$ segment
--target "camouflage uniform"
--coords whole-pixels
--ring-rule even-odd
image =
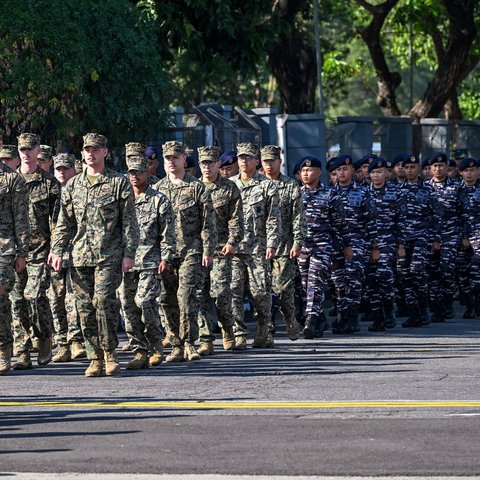
[[[50,283],[50,270],[45,266],[50,248],[51,227],[55,210],[55,206],[59,196],[60,189],[58,181],[50,174],[38,167],[33,174],[23,174],[19,168],[18,172],[26,183],[29,197],[28,202],[30,233],[30,240],[29,253],[27,257],[27,268],[23,272],[15,274],[15,284],[10,296],[12,305],[15,345],[18,354],[32,350],[31,327],[36,337],[43,341],[51,338],[53,329],[53,319],[47,294]]]
[[[155,189],[164,194],[170,201],[175,217],[175,231],[177,246],[172,265],[167,272],[161,273],[161,305],[168,327],[168,335],[171,345],[178,348],[187,342],[194,343],[198,336],[197,318],[199,307],[197,292],[201,285],[202,276],[201,269],[202,255],[206,257],[212,257],[217,243],[217,237],[214,213],[211,198],[204,184],[190,174],[186,174],[180,183],[173,183],[168,176],[162,179],[155,185]],[[163,155],[184,153],[184,146],[176,142],[169,142],[163,146]]]
[[[198,317],[199,327],[199,337],[201,342],[206,342],[214,339],[212,321],[212,315],[208,310],[210,296],[212,298],[217,311],[218,320],[224,328],[233,327],[232,306],[232,295],[230,290],[232,271],[232,258],[222,254],[223,247],[228,244],[237,249],[240,242],[244,235],[243,214],[243,208],[239,190],[233,182],[219,175],[214,182],[206,185],[211,195],[216,222],[218,241],[215,250],[213,264],[211,270],[202,267],[202,283],[200,308]],[[211,159],[211,150],[215,147],[205,147],[199,150],[199,163],[205,158]],[[214,158],[218,158],[218,151]]]
[[[232,179],[240,190],[243,204],[244,216],[245,235],[232,262],[232,282],[231,287],[233,299],[232,304],[232,309],[235,322],[234,331],[236,337],[245,337],[247,333],[247,327],[245,322],[243,305],[246,284],[250,293],[254,309],[258,336],[263,339],[271,319],[271,280],[270,263],[266,258],[266,252],[267,248],[277,249],[281,240],[281,221],[278,189],[274,183],[259,173],[255,173],[253,177],[247,182],[242,181],[240,174]],[[247,154],[255,158],[259,157],[258,147],[250,144],[238,144],[238,155]]]
[[[12,321],[11,303],[9,298],[9,294],[13,287],[15,279],[14,262],[16,257],[27,257],[28,252],[29,230],[28,199],[28,192],[23,178],[1,162],[0,164],[0,229],[1,233],[0,244],[0,284],[4,289],[4,293],[0,295],[0,349],[6,348],[10,350],[13,340],[11,327]],[[3,156],[1,147],[0,156]]]
[[[117,328],[120,303],[116,297],[116,291],[121,282],[122,275],[121,264],[124,257],[134,259],[139,239],[139,233],[135,213],[134,194],[128,182],[124,177],[109,169],[105,169],[92,185],[85,172],[72,178],[62,190],[61,208],[52,243],[52,252],[56,255],[62,256],[67,250],[72,240],[71,263],[71,277],[76,303],[80,318],[88,360],[103,360],[103,351],[113,351],[118,345]],[[106,146],[106,138],[97,134],[87,134],[84,138],[84,146]]]

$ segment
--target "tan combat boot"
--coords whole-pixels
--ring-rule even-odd
[[[183,347],[177,346],[178,347],[173,347],[172,351],[166,358],[166,362],[180,362],[184,360],[184,351]]]
[[[9,346],[3,346],[5,347],[0,347],[0,375],[4,375],[5,374],[9,371],[11,364],[11,347]]]
[[[162,347],[165,348],[170,348],[172,346],[168,338],[168,336],[166,336],[162,341]]]
[[[241,350],[246,350],[247,348],[247,341],[246,336],[242,336],[244,335],[235,337],[235,345],[234,350],[238,351]]]
[[[88,368],[86,369],[85,374],[86,377],[100,377],[102,376],[103,366],[103,361],[101,360],[95,359],[97,360],[92,360]]]
[[[161,364],[162,363],[164,359],[162,342],[160,340],[159,342],[155,344],[151,347],[152,352],[149,358],[149,365],[153,367],[153,366],[157,366]]]
[[[38,353],[37,360],[38,365],[47,365],[52,359],[52,347],[51,338],[44,339],[39,339],[39,349]]]
[[[40,344],[40,338],[39,340],[36,336],[32,341],[32,347],[31,352],[33,353],[37,353],[39,352]]]
[[[274,346],[274,340],[273,335],[271,331],[268,331],[267,335],[267,339],[265,345],[266,348],[273,348]]]
[[[112,376],[116,375],[120,373],[120,367],[117,354],[115,350],[104,351],[105,367],[105,372],[107,376]]]
[[[25,351],[20,353],[17,362],[13,365],[13,369],[16,370],[25,370],[30,369],[32,368],[32,364],[29,351]]]
[[[133,348],[129,341],[128,343],[124,344],[121,348],[122,352],[128,352],[133,351]]]
[[[213,355],[214,353],[214,344],[213,340],[209,340],[209,341],[201,343],[197,351],[198,354],[202,356],[206,356]]]
[[[264,324],[266,325],[257,325],[256,333],[252,345],[253,348],[267,348],[269,328],[268,329],[268,324]]]
[[[142,369],[149,368],[149,361],[146,350],[137,350],[133,359],[127,364],[126,369],[131,370],[138,370]]]
[[[57,353],[53,356],[52,361],[55,363],[62,363],[71,361],[71,355],[70,346],[68,345],[62,345]]]
[[[223,347],[225,351],[228,351],[233,350],[236,344],[233,329],[232,327],[228,327],[224,328],[222,326],[222,337]]]
[[[196,350],[193,344],[188,342],[185,342],[184,351],[184,356],[185,360],[190,361],[194,361],[199,360],[202,358]]]
[[[82,358],[86,358],[86,351],[82,344],[79,342],[75,341],[71,344],[70,348],[72,361],[73,360]]]

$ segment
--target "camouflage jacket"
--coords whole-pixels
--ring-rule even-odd
[[[303,247],[307,228],[306,220],[300,187],[295,180],[287,176],[281,174],[277,180],[272,180],[277,187],[279,194],[280,201],[281,221],[282,230],[281,235],[281,240],[276,252],[276,257],[283,256],[289,256],[290,250],[294,247],[299,250]]]
[[[278,190],[274,183],[259,173],[256,173],[247,185],[243,184],[239,175],[232,178],[240,190],[242,198],[244,214],[245,234],[244,238],[240,244],[238,251],[240,253],[264,255],[267,248],[272,248],[277,249],[281,241],[281,226],[280,203]]]
[[[146,192],[135,198],[135,207],[140,236],[139,246],[136,252],[134,270],[157,268],[161,260],[172,261],[175,250],[175,230],[174,215],[169,200],[161,193],[148,186]]]
[[[29,225],[28,192],[25,183],[20,175],[4,164],[0,162],[0,257],[27,257],[28,252],[29,234]]]
[[[99,176],[96,183],[90,184],[85,172],[71,178],[62,189],[62,194],[60,212],[54,232],[52,243],[52,252],[57,255],[62,255],[69,247],[70,240],[72,239],[71,262],[74,267],[120,263],[123,257],[134,259],[139,240],[139,231],[135,213],[135,201],[133,191],[129,183],[124,177],[108,168],[103,174]]]
[[[217,241],[217,232],[211,197],[205,185],[196,178],[186,173],[184,179],[178,184],[171,182],[168,176],[161,179],[154,187],[169,199],[175,216],[176,258],[183,258],[191,254],[202,254],[209,257],[213,256]]]
[[[25,181],[28,193],[28,207],[30,238],[27,261],[47,259],[50,248],[51,233],[56,203],[58,200],[60,192],[60,183],[50,174],[37,167],[36,171],[32,174],[23,174],[20,169],[16,171]]]
[[[207,187],[211,195],[216,222],[218,240],[217,245],[217,251],[220,251],[228,243],[237,249],[244,235],[244,228],[243,207],[240,192],[235,184],[231,181],[219,175],[215,182]]]

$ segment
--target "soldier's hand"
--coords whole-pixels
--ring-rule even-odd
[[[163,273],[167,271],[168,271],[169,266],[167,261],[164,260],[160,262],[158,269],[158,273]]]
[[[203,256],[202,261],[202,266],[206,268],[209,268],[213,263],[213,257],[207,256]]]
[[[24,271],[26,267],[26,261],[25,257],[17,257],[17,258],[15,261],[15,271],[18,273],[20,273]]]
[[[298,249],[294,247],[292,247],[292,249],[290,251],[290,258],[293,259],[298,258],[298,257],[300,253],[300,249]]]
[[[51,266],[56,272],[60,271],[62,264],[62,257],[54,254],[50,252],[47,260],[47,264]]]
[[[403,244],[400,244],[397,251],[397,254],[399,258],[404,258],[406,254],[405,253],[405,248]]]
[[[371,257],[372,262],[377,262],[379,260],[380,256],[380,252],[377,247],[372,250]]]
[[[132,259],[128,257],[123,257],[122,260],[122,270],[125,274],[126,273],[131,270],[134,266],[134,259]]]
[[[344,247],[343,251],[345,259],[347,260],[351,260],[353,257],[353,251],[351,246],[346,246],[348,247]]]
[[[436,241],[435,240],[432,244],[432,252],[439,252],[441,248],[440,242]]]
[[[236,249],[231,245],[227,243],[223,248],[222,250],[222,254],[225,256],[234,256],[236,253]]]
[[[462,249],[465,250],[469,249],[471,245],[469,239],[467,238],[463,238],[462,241]]]
[[[275,249],[273,248],[267,248],[266,253],[266,259],[269,260],[273,260],[275,257]]]

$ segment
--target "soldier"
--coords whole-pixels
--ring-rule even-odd
[[[221,325],[222,331],[223,346],[225,350],[232,350],[236,344],[233,329],[232,302],[232,294],[230,288],[232,276],[232,259],[244,235],[243,210],[240,192],[234,183],[220,175],[219,147],[198,147],[199,163],[202,174],[202,180],[209,191],[212,199],[216,222],[218,238],[211,270],[202,267],[203,288],[201,290],[202,299],[199,312],[200,340],[201,344],[198,350],[199,355],[209,355],[214,353],[213,341],[214,337],[211,316],[206,308],[209,303],[209,294],[214,303],[216,308],[218,320]]]
[[[172,261],[175,248],[175,235],[174,216],[169,200],[161,193],[153,189],[149,184],[148,160],[145,155],[128,155],[127,160],[128,175],[135,194],[135,207],[140,235],[139,246],[135,255],[135,263],[133,269],[123,274],[123,282],[120,288],[120,298],[125,317],[126,331],[131,341],[132,349],[135,353],[134,359],[127,364],[126,368],[134,370],[160,365],[163,360],[162,339],[163,335],[158,311],[157,298],[160,293],[160,284],[156,274],[165,272]]]
[[[20,164],[20,160],[17,146],[13,145],[4,145],[0,147],[0,161],[15,171],[17,170]]]
[[[28,192],[23,178],[1,162],[0,165],[0,201],[1,205],[0,226],[2,233],[2,240],[0,248],[0,375],[5,375],[10,368],[11,362],[13,337],[12,332],[12,314],[9,294],[12,289],[15,279],[15,271],[19,276],[25,270],[28,251],[29,229]],[[11,158],[12,154],[10,146],[5,145],[0,148],[0,158]]]
[[[303,334],[306,339],[312,339],[317,335],[322,337],[325,327],[324,304],[325,288],[329,279],[332,254],[334,250],[343,250],[345,256],[350,258],[352,253],[345,221],[342,215],[342,209],[335,189],[321,184],[321,161],[313,157],[305,157],[300,165],[303,186],[301,190],[305,214],[307,221],[307,231],[304,245],[299,256],[299,264],[305,296],[306,317]]]
[[[425,181],[430,180],[432,177],[432,173],[431,168],[429,163],[430,157],[426,157],[428,158],[423,159],[421,163],[421,168],[422,176]]]
[[[197,170],[194,158],[192,156],[188,155],[187,155],[185,163],[185,172],[190,175],[194,177],[196,177],[197,174]]]
[[[273,345],[273,339],[269,337],[269,324],[271,320],[272,301],[270,287],[270,262],[274,257],[281,240],[281,221],[278,190],[273,182],[257,172],[257,166],[259,162],[259,151],[258,146],[250,143],[242,143],[237,146],[237,151],[240,174],[233,179],[241,193],[244,212],[245,235],[233,260],[232,274],[233,314],[235,321],[234,329],[236,340],[235,350],[243,350],[247,348],[247,328],[244,317],[244,295],[247,282],[254,310],[257,326],[252,348],[265,348]]]
[[[360,330],[358,323],[358,311],[361,299],[362,285],[364,278],[364,260],[370,258],[373,263],[379,259],[379,252],[377,240],[377,230],[375,220],[375,205],[368,191],[352,182],[354,170],[351,157],[347,155],[342,155],[334,160],[330,168],[337,172],[338,183],[335,188],[342,205],[348,230],[349,242],[352,248],[352,256],[346,255],[342,249],[336,250],[332,266],[332,279],[335,285],[337,300],[337,307],[338,313],[337,320],[332,328],[334,334],[356,333]]]
[[[393,175],[392,182],[398,185],[402,183],[406,178],[405,171],[403,166],[403,162],[409,155],[405,153],[402,153],[394,157],[392,161],[393,171]]]
[[[156,183],[161,179],[158,176],[159,158],[157,150],[153,147],[149,146],[146,151],[146,156],[148,161],[149,183],[150,185],[154,185]]]
[[[457,253],[460,247],[469,248],[469,238],[468,197],[464,189],[460,188],[459,184],[447,176],[448,159],[445,153],[439,152],[431,157],[429,163],[434,177],[428,182],[432,186],[442,210],[442,220],[441,245],[440,250],[431,254],[428,263],[427,270],[429,274],[430,298],[433,322],[443,322],[447,318],[453,318],[453,302],[455,290],[455,270]]]
[[[117,375],[120,370],[116,348],[118,344],[117,329],[120,303],[116,296],[116,291],[121,282],[122,272],[127,272],[134,267],[135,252],[138,247],[139,235],[135,212],[134,195],[131,187],[125,177],[105,167],[105,158],[108,153],[106,136],[95,133],[88,133],[83,138],[83,152],[86,168],[84,172],[72,178],[62,190],[62,200],[58,221],[54,232],[49,262],[56,271],[60,270],[63,256],[72,242],[71,257],[71,279],[85,343],[88,358],[91,362],[84,375],[88,377],[98,377],[102,375],[104,363],[106,376]]]
[[[239,173],[238,164],[238,159],[235,151],[227,151],[220,156],[221,167],[220,170],[223,177],[228,178],[235,177]]]
[[[399,244],[398,274],[405,292],[405,299],[409,315],[408,319],[402,323],[402,327],[419,327],[430,323],[430,313],[428,303],[428,280],[426,268],[427,256],[429,248],[436,252],[440,251],[441,225],[440,207],[434,193],[432,186],[422,180],[420,176],[421,166],[417,155],[409,154],[403,162],[406,179],[400,186],[401,201],[405,204],[402,209],[405,223],[405,254],[401,256],[403,244]]]
[[[173,348],[171,354],[166,358],[167,362],[191,361],[199,360],[200,356],[195,349],[194,344],[198,336],[197,318],[199,307],[197,292],[201,285],[201,267],[208,268],[213,264],[213,256],[217,242],[216,226],[211,197],[205,185],[185,171],[186,160],[185,145],[176,141],[169,141],[162,145],[164,164],[167,175],[154,186],[170,200],[175,217],[175,232],[177,247],[171,268],[161,273],[162,288],[160,297],[162,309],[168,326],[168,339]]]
[[[52,271],[50,292],[53,320],[54,318],[55,336],[56,343],[60,348],[52,360],[59,363],[86,357],[86,352],[83,346],[83,336],[81,330],[80,322],[74,301],[70,276],[70,253],[67,251],[63,257],[60,272]],[[76,175],[75,164],[75,158],[73,154],[61,153],[54,157],[54,175],[63,188],[69,180]],[[57,201],[57,208],[61,206]]]
[[[280,242],[276,250],[275,257],[272,262],[272,289],[278,298],[280,310],[284,319],[288,337],[293,341],[298,339],[299,329],[295,314],[294,281],[297,264],[297,259],[303,246],[307,228],[300,188],[295,180],[282,174],[281,169],[282,161],[280,156],[282,148],[272,145],[261,147],[261,160],[266,177],[274,183],[279,193],[280,203],[281,225],[282,225]]]
[[[44,171],[48,173],[52,173],[52,166],[53,162],[52,153],[52,147],[48,145],[40,145],[40,152],[37,158],[38,164]]]
[[[50,284],[50,276],[46,263],[50,246],[51,228],[56,204],[59,194],[59,185],[55,178],[40,168],[37,163],[37,158],[40,151],[40,139],[38,135],[30,133],[22,133],[18,138],[18,148],[21,160],[21,165],[18,171],[26,183],[29,196],[28,206],[29,210],[30,240],[30,246],[26,269],[16,274],[15,284],[10,296],[12,303],[12,309],[14,326],[15,346],[19,357],[13,368],[22,370],[32,368],[30,353],[32,349],[31,330],[39,340],[39,350],[37,361],[38,365],[47,365],[52,359],[52,342],[53,318],[46,292]]]

